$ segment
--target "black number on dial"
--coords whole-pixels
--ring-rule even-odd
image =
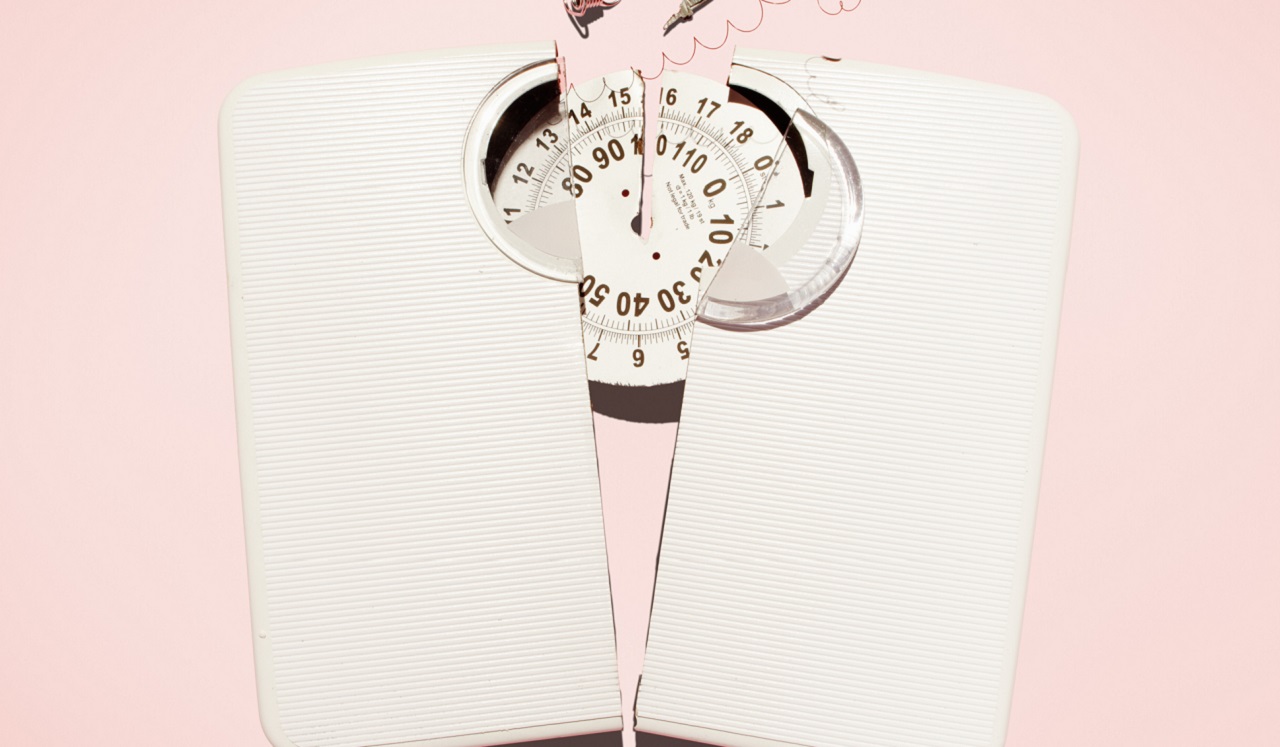
[[[529,183],[529,180],[525,176],[521,176],[520,173],[526,174],[528,176],[532,176],[535,172],[534,168],[524,163],[517,163],[517,174],[513,174],[513,180],[518,183]]]
[[[733,242],[734,236],[731,231],[722,229],[712,230],[709,234],[709,239],[712,243],[721,244],[729,244]],[[711,224],[728,225],[734,224],[733,217],[725,213],[722,217],[709,220]]]
[[[572,169],[572,177],[566,177],[562,182],[563,189],[571,193],[573,197],[580,197],[583,193],[583,183],[589,183],[593,177],[592,171],[580,164],[575,164]]]
[[[593,115],[586,103],[583,103],[580,108],[580,114],[582,119],[589,118]],[[576,125],[580,124],[579,113],[575,113],[571,108],[567,112],[568,118]]]
[[[557,143],[559,138],[558,134],[548,128],[542,131],[543,137],[547,138],[551,144]],[[545,150],[551,150],[550,146],[542,138],[539,138],[535,141],[537,146]]]
[[[590,295],[589,302],[594,306],[599,307],[608,295],[610,289],[607,284],[596,284],[596,278],[592,275],[586,275],[579,286],[579,293],[581,298],[585,298]]]
[[[618,140],[614,139],[608,142],[606,146],[593,148],[592,155],[600,169],[606,169],[612,161],[618,161],[623,159],[625,155],[625,151],[621,143]]]
[[[651,301],[641,293],[630,294],[622,291],[617,298],[616,305],[617,314],[621,316],[626,316],[634,312],[634,316],[640,317]]]
[[[692,301],[691,297],[684,293],[685,284],[684,281],[676,281],[672,286],[670,290],[664,289],[660,290],[657,296],[660,305],[664,311],[671,312],[676,308],[677,304],[682,305],[686,305]]]

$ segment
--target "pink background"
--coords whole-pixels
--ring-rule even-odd
[[[749,29],[759,16],[758,0],[719,0],[665,40],[656,31],[677,0],[625,0],[577,40],[556,0],[335,2],[327,0],[44,2],[6,3],[0,26],[0,742],[7,745],[265,745],[256,716],[234,431],[215,122],[223,95],[250,74],[338,59],[447,46],[557,38],[575,80],[631,64],[655,74],[659,48],[687,57],[691,31],[719,40],[726,15]],[[1079,191],[1035,550],[1008,745],[1280,745],[1280,301],[1280,57],[1274,37],[1280,10],[1274,2],[938,0],[866,0],[856,12],[827,18],[812,0],[767,7],[758,33],[729,41],[921,68],[1039,91],[1058,99],[1077,119],[1082,139]],[[599,430],[624,671],[629,686],[637,671],[672,430],[601,422]],[[723,52],[699,54],[696,70],[722,72]]]

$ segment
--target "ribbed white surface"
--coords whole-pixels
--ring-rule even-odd
[[[569,722],[620,716],[605,548],[575,288],[526,273],[503,256],[478,230],[463,196],[460,169],[464,132],[483,95],[512,70],[555,55],[551,44],[477,50],[315,68],[255,79],[239,89],[224,110],[223,137],[239,415],[260,679],[266,729],[305,747],[361,747],[552,724],[567,734],[583,731]]]
[[[740,51],[735,60],[778,75],[808,97],[816,113],[842,136],[860,167],[865,189],[865,234],[852,271],[826,304],[793,325],[761,332],[729,332],[701,325],[697,329],[666,521],[648,650],[638,706],[640,726],[671,734],[678,724],[719,731],[724,745],[752,743],[734,734],[817,747],[1001,744],[1005,728],[1040,464],[1074,180],[1075,134],[1067,117],[1050,101],[1018,92],[887,68]]]

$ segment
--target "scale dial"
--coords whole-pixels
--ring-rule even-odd
[[[493,91],[482,105],[467,138],[464,177],[474,212],[492,239],[516,263],[551,278],[578,281],[587,373],[596,410],[627,419],[663,422],[677,419],[697,318],[704,307],[724,316],[724,302],[751,301],[762,287],[771,293],[784,286],[778,271],[811,231],[813,208],[827,201],[809,193],[814,178],[806,152],[811,142],[790,128],[799,97],[788,89],[764,93],[775,81],[748,81],[733,88],[688,74],[669,72],[648,93],[658,98],[657,128],[645,131],[644,82],[630,70],[598,79],[558,96],[555,76],[545,65],[514,75]],[[649,237],[638,236],[642,193],[652,204]],[[732,257],[712,300],[706,292],[733,248]],[[643,174],[646,154],[651,174]]]
[[[536,102],[536,112],[511,140],[512,146],[501,156],[497,170],[489,175],[489,192],[502,220],[516,235],[532,237],[549,254],[576,258],[581,255],[575,225],[562,225],[563,232],[548,234],[543,225],[552,220],[564,224],[573,220],[568,214],[570,197],[568,143],[572,135],[580,135],[620,116],[631,126],[625,137],[643,136],[642,80],[623,73],[611,77],[626,81],[628,103],[608,96],[610,89],[588,105],[592,117],[582,117],[580,106],[574,117],[566,117],[564,100],[549,92]],[[806,197],[795,157],[790,148],[782,148],[774,172],[769,178],[768,199],[756,205],[745,236],[747,246],[766,253],[791,226]],[[731,130],[740,119],[743,123],[731,136],[774,146],[779,135],[776,125],[736,94],[729,94],[731,110],[746,113],[727,125]],[[659,130],[680,125],[681,112],[678,106],[667,106],[664,101],[659,121]],[[715,119],[723,122],[729,110],[715,110]],[[698,81],[695,76],[676,73],[665,74]],[[729,144],[729,151],[737,151],[736,144]]]
[[[568,94],[566,111],[572,115],[570,185],[575,199],[584,273],[580,289],[588,379],[622,388],[668,385],[685,379],[700,295],[709,284],[732,246],[739,241],[752,242],[751,217],[766,180],[773,178],[800,184],[794,161],[779,162],[785,151],[781,134],[761,111],[732,99],[728,87],[697,76],[669,72],[661,79],[659,124],[655,134],[652,185],[652,229],[646,242],[633,229],[640,208],[642,143],[639,114],[620,105],[624,94],[633,100],[642,81],[628,73],[625,78],[608,77],[594,90],[575,89]],[[754,240],[766,243],[759,228]]]

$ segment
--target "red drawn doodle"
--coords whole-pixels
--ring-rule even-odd
[[[685,59],[678,60],[663,52],[661,66],[654,75],[645,75],[642,71],[639,76],[646,81],[659,79],[669,64],[678,67],[689,64],[695,57],[699,49],[714,50],[720,49],[727,43],[732,32],[736,31],[740,34],[748,34],[758,29],[764,20],[766,5],[788,5],[792,0],[757,0],[759,8],[759,16],[754,25],[749,28],[743,28],[730,19],[725,20],[724,33],[720,41],[715,43],[708,43],[698,36],[693,37],[691,51]],[[852,0],[852,5],[845,5],[850,0],[836,0],[835,10],[829,10],[822,0],[815,0],[820,10],[829,17],[856,10],[861,4],[862,0]]]

